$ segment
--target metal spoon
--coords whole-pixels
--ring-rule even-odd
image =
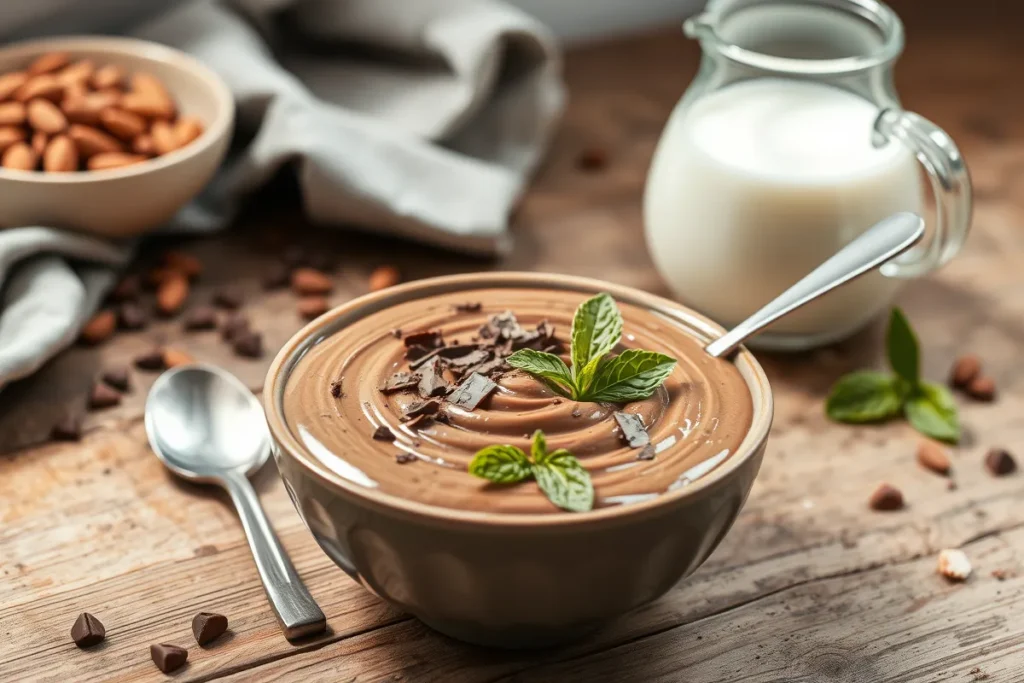
[[[211,366],[189,365],[168,370],[158,378],[149,393],[145,409],[145,422],[148,438],[153,451],[172,472],[188,480],[219,485],[227,490],[238,511],[266,593],[287,638],[294,639],[322,632],[326,627],[325,616],[299,577],[276,536],[247,477],[257,471],[266,461],[270,453],[269,435],[260,403],[245,386],[230,374]]]
[[[851,242],[821,265],[747,319],[704,348],[706,352],[716,358],[728,355],[746,340],[771,323],[832,290],[878,267],[907,250],[919,241],[924,234],[924,220],[919,216],[909,212],[900,212],[883,219]]]

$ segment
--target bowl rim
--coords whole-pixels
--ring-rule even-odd
[[[219,75],[196,58],[181,50],[155,42],[136,38],[112,36],[68,35],[23,40],[0,46],[0,60],[23,57],[27,59],[48,52],[70,52],[74,61],[76,51],[92,51],[159,62],[178,68],[205,85],[213,95],[216,115],[200,136],[185,146],[171,152],[127,167],[83,172],[58,173],[0,168],[0,181],[65,185],[73,185],[111,181],[158,171],[200,155],[231,131],[235,115],[235,101],[230,89]]]
[[[563,511],[540,513],[501,513],[444,507],[407,499],[349,482],[314,457],[292,432],[284,418],[282,397],[289,378],[306,351],[326,337],[320,333],[336,319],[364,308],[368,314],[394,304],[439,293],[447,293],[470,287],[543,287],[573,291],[608,292],[618,300],[667,313],[710,341],[726,332],[722,326],[678,303],[634,288],[597,279],[559,274],[496,271],[442,276],[418,280],[361,296],[331,310],[305,325],[283,345],[268,369],[262,397],[266,418],[273,442],[306,471],[339,495],[374,504],[390,510],[450,523],[483,524],[492,527],[546,527],[598,523],[666,507],[705,492],[723,481],[740,474],[746,462],[755,457],[767,440],[773,417],[773,394],[764,370],[750,351],[741,346],[733,357],[747,386],[752,402],[752,422],[735,453],[705,475],[688,485],[646,501],[576,513]]]

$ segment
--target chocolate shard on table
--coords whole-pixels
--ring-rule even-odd
[[[103,382],[96,382],[93,386],[87,402],[87,406],[89,410],[99,410],[115,406],[121,404],[121,395],[119,392]]]
[[[226,616],[220,614],[207,612],[200,612],[193,617],[192,624],[192,630],[196,640],[199,645],[206,645],[218,638],[227,631],[228,625],[228,621]]]
[[[150,652],[152,660],[159,670],[164,673],[169,673],[178,669],[186,664],[188,656],[188,652],[183,648],[170,644],[154,644],[150,646]]]
[[[483,400],[497,388],[497,384],[489,378],[478,373],[472,373],[449,395],[449,402],[471,411],[476,409]]]
[[[101,642],[105,639],[105,627],[96,617],[89,613],[83,612],[79,616],[74,623],[71,629],[71,636],[76,645],[81,648],[85,648],[93,646]]]
[[[619,411],[614,413],[614,417],[620,428],[620,434],[623,440],[632,448],[640,448],[650,443],[650,439],[642,420],[638,415]]]
[[[414,388],[419,384],[419,375],[414,373],[402,372],[396,372],[389,377],[379,389],[383,393],[387,394]]]
[[[101,380],[111,387],[123,393],[128,391],[130,387],[130,374],[127,366],[117,366],[105,370],[101,375]]]

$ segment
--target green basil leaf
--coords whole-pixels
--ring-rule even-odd
[[[676,360],[663,354],[649,351],[630,349],[600,365],[587,391],[578,400],[601,402],[627,402],[646,399],[665,381],[676,364]]]
[[[889,363],[895,373],[915,387],[920,381],[919,343],[904,313],[898,308],[892,308],[889,325],[887,332],[887,344]]]
[[[572,374],[561,358],[554,354],[527,349],[520,349],[505,360],[511,366],[526,371],[542,380],[557,393],[570,398],[574,398],[575,390]]]
[[[509,445],[492,445],[478,451],[473,458],[469,465],[468,470],[470,474],[498,483],[515,483],[531,477],[532,471],[530,463],[523,450]]]
[[[623,320],[614,299],[608,293],[601,293],[583,302],[576,310],[571,329],[571,347],[572,373],[578,391],[584,388],[580,381],[588,364],[599,359],[613,349],[618,343],[622,335]]]
[[[944,386],[924,381],[907,401],[904,408],[907,419],[916,430],[928,436],[947,442],[956,443],[960,438],[961,432],[956,405],[951,393]]]
[[[533,462],[536,463],[543,461],[548,455],[548,450],[545,436],[543,432],[539,429],[534,432],[532,439],[531,454]]]
[[[583,512],[593,509],[594,491],[590,475],[570,452],[564,449],[559,449],[550,454],[540,463],[533,463],[533,474],[542,492],[558,507],[573,512]]]
[[[899,415],[903,402],[900,379],[887,373],[871,371],[857,371],[844,376],[835,383],[826,402],[826,413],[831,419],[841,422],[854,423],[875,422]]]

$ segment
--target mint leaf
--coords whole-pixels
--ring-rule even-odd
[[[959,441],[961,432],[955,403],[951,394],[944,386],[924,381],[909,398],[903,408],[908,420],[915,429],[925,435],[944,441],[954,443]]]
[[[563,448],[547,455],[542,462],[534,462],[532,470],[538,485],[551,502],[562,509],[574,512],[583,512],[593,509],[594,491],[590,476],[571,453]]]
[[[832,419],[840,422],[859,423],[879,421],[899,415],[903,402],[903,392],[898,378],[886,373],[871,371],[857,371],[844,376],[835,383],[826,402],[826,413]]]
[[[539,462],[546,458],[548,453],[547,449],[547,445],[544,433],[539,429],[534,432],[532,439],[531,452],[531,456],[534,463]]]
[[[578,400],[601,402],[628,402],[648,398],[667,378],[676,364],[676,360],[663,354],[649,351],[630,349],[607,361],[599,366],[589,387]]]
[[[470,474],[498,483],[515,483],[531,477],[532,471],[530,463],[523,451],[516,447],[508,445],[492,445],[477,452],[469,465],[468,470]]]
[[[621,337],[623,320],[614,299],[608,293],[601,293],[583,302],[576,310],[571,329],[571,346],[572,376],[576,382],[575,386],[582,392],[587,387],[581,380],[586,378],[586,371],[589,364],[595,363],[617,345]],[[593,374],[592,367],[589,374]]]
[[[540,378],[557,393],[570,398],[575,398],[575,388],[571,372],[559,356],[550,353],[537,351],[529,349],[520,349],[505,360],[510,366],[524,370]]]
[[[887,332],[887,346],[890,365],[895,373],[913,386],[917,385],[920,381],[919,345],[916,337],[906,317],[900,309],[893,307]]]

